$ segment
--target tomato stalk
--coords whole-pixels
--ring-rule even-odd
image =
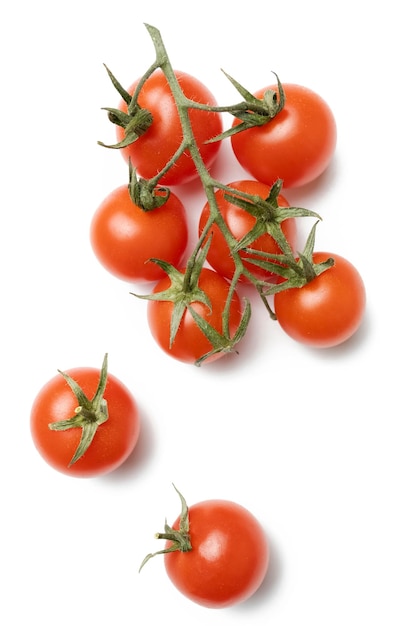
[[[74,428],[81,428],[81,436],[79,444],[69,464],[70,467],[85,454],[92,442],[99,426],[108,420],[109,417],[107,405],[104,395],[107,382],[108,362],[108,355],[106,354],[103,361],[98,384],[94,397],[90,400],[88,399],[79,385],[74,379],[64,372],[58,370],[70,387],[76,397],[78,404],[74,411],[75,415],[69,418],[57,422],[53,422],[48,425],[51,430],[56,431],[62,431]]]
[[[238,124],[228,129],[210,140],[212,142],[219,141],[250,128],[257,126],[263,126],[272,120],[283,108],[285,104],[285,93],[281,82],[276,74],[278,93],[271,89],[267,89],[264,94],[262,99],[257,98],[223,70],[223,72],[232,83],[238,91],[244,98],[243,102],[237,105],[233,105],[226,107],[212,107],[211,110],[216,110],[219,112],[228,112],[237,118],[243,120]]]
[[[171,323],[170,336],[171,346],[186,308],[189,310],[198,326],[207,337],[213,346],[213,350],[197,361],[195,365],[199,365],[210,356],[219,352],[233,351],[235,345],[245,334],[250,317],[250,303],[246,301],[241,323],[235,336],[231,338],[229,334],[229,314],[230,304],[234,291],[232,284],[223,313],[223,334],[220,334],[200,317],[191,306],[192,302],[201,301],[209,306],[207,300],[197,287],[198,277],[207,255],[207,248],[202,247],[204,241],[201,237],[187,264],[186,271],[180,278],[176,269],[157,259],[151,259],[165,269],[172,282],[171,288],[164,292],[140,297],[148,299],[163,299],[173,301],[175,305]],[[157,57],[153,67],[159,66],[165,74],[175,101],[183,132],[183,140],[176,152],[161,172],[149,182],[151,185],[157,182],[165,172],[169,170],[183,152],[188,150],[194,162],[207,197],[213,209],[213,217],[219,225],[231,248],[237,244],[220,215],[214,195],[214,189],[218,187],[218,183],[210,176],[195,142],[189,114],[189,110],[194,103],[185,97],[178,81],[159,33],[154,27],[147,25],[155,47]],[[236,253],[235,260],[241,271],[245,271],[239,257]],[[177,284],[180,279],[181,285]]]
[[[212,112],[229,113],[242,120],[240,124],[210,139],[209,142],[215,142],[252,127],[265,125],[281,111],[285,104],[285,93],[281,82],[276,74],[278,93],[271,89],[266,90],[262,99],[256,97],[222,69],[225,75],[244,99],[241,103],[225,106],[213,106],[199,103],[184,97],[180,89],[187,110],[191,108]],[[172,69],[166,49],[164,45],[159,31],[149,24],[145,24],[153,42],[156,53],[156,59],[152,67],[159,67],[164,71],[171,86],[173,81],[178,82]],[[134,93],[138,94],[140,90],[139,85]],[[167,76],[166,67],[171,75]],[[145,83],[142,78],[141,84]]]
[[[273,185],[269,196],[266,200],[237,191],[212,178],[200,154],[195,141],[189,115],[189,108],[203,109],[208,111],[241,112],[241,118],[245,119],[246,114],[258,113],[270,119],[282,110],[285,103],[285,95],[281,82],[276,74],[279,96],[272,90],[267,90],[262,101],[258,99],[228,75],[227,76],[245,99],[244,103],[227,107],[210,106],[195,102],[185,96],[177,79],[159,31],[155,27],[145,24],[155,47],[156,59],[151,67],[158,67],[164,72],[172,92],[181,122],[183,133],[183,141],[177,152],[182,154],[183,148],[189,150],[206,194],[211,213],[210,219],[205,229],[206,234],[215,221],[228,244],[237,269],[237,274],[245,274],[256,285],[258,281],[242,264],[238,251],[247,245],[251,236],[253,241],[263,232],[269,232],[284,251],[286,260],[293,262],[293,253],[279,225],[285,219],[292,217],[314,217],[321,219],[316,213],[300,207],[291,207],[277,212],[277,199],[282,186],[282,181],[278,181]],[[215,189],[222,189],[229,194],[228,199],[238,206],[242,206],[256,216],[257,222],[246,242],[237,242],[223,219],[218,207],[214,193]],[[167,164],[167,170],[175,163],[179,155],[176,153]],[[204,240],[203,235],[198,242],[193,255],[196,255]],[[274,271],[281,273],[275,264]],[[239,194],[246,204],[239,198]]]
[[[162,550],[147,555],[143,560],[139,569],[139,573],[145,564],[154,556],[176,551],[187,552],[192,550],[192,546],[189,531],[190,526],[189,521],[189,513],[188,506],[183,496],[174,485],[173,485],[181,500],[181,511],[179,519],[179,529],[176,530],[171,527],[165,522],[164,532],[155,534],[155,539],[163,539],[171,542],[170,546]]]

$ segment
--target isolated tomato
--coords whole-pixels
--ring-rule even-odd
[[[283,180],[284,189],[303,185],[316,179],[328,166],[335,151],[337,134],[334,116],[328,105],[319,95],[307,88],[296,84],[284,84],[285,104],[282,110],[270,121],[262,126],[255,126],[231,136],[231,145],[239,162],[245,170],[258,180],[270,185],[279,178]],[[261,98],[267,89],[279,90],[275,84],[255,93],[256,98]],[[241,121],[236,118],[232,126],[236,126]]]
[[[141,567],[152,557],[158,554],[164,554],[165,568],[170,579],[177,589],[189,599],[207,608],[225,608],[245,601],[257,591],[265,577],[269,562],[269,545],[264,531],[260,523],[246,508],[232,501],[216,499],[203,501],[188,507],[182,495],[179,493],[182,503],[182,510],[172,527],[165,524],[165,532],[156,534],[157,538],[166,540],[164,549],[146,556]]]
[[[153,121],[148,130],[132,144],[121,150],[126,160],[131,159],[132,164],[143,178],[150,179],[163,169],[179,147],[183,139],[183,133],[179,115],[170,87],[162,71],[157,69],[148,79],[141,90],[137,101],[141,107],[151,112]],[[196,144],[207,167],[212,164],[220,149],[220,142],[204,143],[222,132],[222,119],[219,113],[193,109],[189,109],[189,115]],[[187,150],[175,164],[158,182],[164,185],[174,185],[189,182],[198,176],[193,160]],[[195,77],[180,71],[175,72],[184,95],[195,102],[215,106],[216,102],[212,93]],[[116,134],[119,142],[124,138],[125,132],[122,127],[116,125]],[[132,96],[138,80],[127,90]],[[128,106],[123,100],[120,105],[121,110],[126,111]]]
[[[312,260],[316,263],[322,262],[331,257],[335,260],[334,266],[325,271],[302,287],[287,289],[274,295],[274,308],[277,320],[285,332],[294,339],[309,346],[321,348],[331,347],[339,344],[350,338],[358,329],[362,321],[365,309],[366,299],[365,287],[361,276],[356,268],[346,259],[338,255],[322,252],[314,252]]]
[[[160,207],[146,211],[132,202],[127,185],[117,188],[105,198],[94,214],[91,225],[90,238],[93,250],[100,263],[111,273],[122,280],[131,281],[157,281],[165,275],[163,271],[156,263],[148,262],[150,258],[162,259],[176,266],[181,262],[188,241],[188,229],[185,209],[179,198],[172,191],[167,202]]]
[[[57,431],[51,430],[50,425],[55,425],[76,417],[79,404],[75,395],[63,375],[59,373],[43,386],[33,402],[30,419],[31,434],[36,448],[47,463],[60,472],[74,477],[91,477],[106,474],[120,466],[132,452],[138,440],[140,429],[140,415],[135,399],[123,383],[111,374],[107,374],[104,396],[104,400],[107,405],[108,419],[99,425],[87,450],[80,458],[71,464],[74,455],[80,443],[82,428],[75,427]],[[99,369],[87,367],[76,367],[64,373],[76,381],[88,399],[93,399],[97,389],[101,373]]]
[[[211,608],[221,608],[233,605],[248,599],[259,587],[264,579],[268,564],[268,545],[263,529],[253,515],[243,507],[233,502],[222,500],[209,500],[191,506],[189,510],[191,551],[185,552],[177,551],[166,553],[164,559],[168,576],[181,593],[198,604]],[[172,527],[179,529],[179,518]]]
[[[149,327],[156,342],[165,352],[174,358],[185,363],[194,363],[213,349],[213,345],[198,326],[187,307],[184,312],[179,327],[172,345],[170,345],[170,335],[171,321],[174,310],[174,302],[167,300],[149,300],[147,310]],[[229,283],[216,272],[208,268],[203,268],[198,279],[198,287],[208,296],[211,306],[197,301],[193,302],[189,305],[219,333],[222,333],[222,317],[230,287]],[[233,295],[230,308],[229,329],[231,336],[236,332],[242,317],[241,302],[236,290]],[[156,284],[153,291],[155,293],[162,292],[169,288],[172,280],[167,276]],[[214,361],[224,356],[225,352],[218,352],[206,361]],[[184,274],[184,269],[180,271]]]
[[[237,206],[225,198],[225,192],[221,188],[215,192],[218,209],[233,237],[239,242],[255,226],[256,218],[243,208]],[[209,231],[212,237],[207,259],[211,266],[220,274],[230,280],[234,276],[235,264],[228,245],[218,225],[213,223]],[[266,199],[270,191],[270,187],[258,181],[252,180],[240,180],[228,184],[227,187]],[[247,247],[271,254],[282,254],[280,247],[271,235],[267,231]],[[295,248],[297,232],[296,222],[292,217],[282,221],[281,228],[291,248]],[[280,281],[280,277],[263,268],[257,266],[252,263],[244,261],[245,266],[257,279]],[[210,216],[210,207],[208,202],[204,205],[199,222],[199,234],[201,234]],[[284,196],[280,194],[278,198],[278,207],[289,207],[290,205]],[[239,254],[242,259],[247,259],[252,256],[246,252],[240,250]],[[241,275],[242,281],[248,282],[247,276]],[[263,217],[267,222],[267,217],[264,213]],[[259,254],[254,256],[259,259]]]

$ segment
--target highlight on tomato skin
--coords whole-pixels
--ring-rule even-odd
[[[35,447],[46,463],[56,470],[69,476],[87,478],[103,475],[115,470],[125,462],[133,451],[139,439],[141,427],[141,414],[135,398],[129,390],[118,378],[108,372],[105,386],[103,407],[107,414],[107,419],[98,425],[91,442],[82,456],[73,463],[72,460],[80,443],[83,430],[79,427],[71,427],[57,431],[59,426],[71,419],[78,420],[80,403],[61,372],[51,379],[40,389],[33,402],[30,415],[30,430]],[[80,387],[87,398],[91,400],[96,392],[102,370],[89,367],[76,367],[66,371],[65,375],[71,377]]]
[[[357,268],[348,260],[337,254],[322,252],[313,252],[313,261],[318,264],[329,258],[334,258],[334,265],[302,287],[287,289],[274,295],[274,309],[277,321],[285,332],[295,340],[308,346],[316,348],[329,348],[342,344],[353,336],[359,328],[363,320],[366,306],[366,292],[364,282]]]

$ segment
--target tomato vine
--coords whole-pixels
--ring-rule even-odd
[[[155,176],[145,179],[139,176],[129,162],[129,185],[133,199],[138,205],[142,197],[146,199],[146,211],[153,208],[152,194],[163,177],[186,151],[191,156],[210,208],[210,215],[188,260],[184,273],[160,259],[150,259],[162,267],[171,280],[171,288],[162,292],[144,295],[132,294],[144,300],[171,300],[174,304],[170,333],[170,345],[174,341],[185,310],[189,310],[201,331],[212,343],[214,352],[222,353],[232,350],[245,334],[251,315],[250,301],[245,298],[241,323],[231,338],[229,330],[230,302],[243,276],[254,286],[272,319],[277,317],[268,302],[268,296],[289,288],[301,286],[334,264],[330,257],[318,266],[314,264],[312,256],[316,226],[321,217],[316,213],[301,207],[280,207],[278,202],[283,180],[278,180],[271,186],[268,199],[233,189],[212,176],[201,154],[194,136],[190,115],[192,109],[220,113],[228,113],[241,121],[231,128],[208,140],[208,142],[217,142],[250,128],[267,124],[281,111],[285,103],[285,92],[277,75],[277,91],[267,89],[262,98],[257,98],[231,77],[224,72],[242,97],[241,101],[229,106],[208,105],[191,99],[185,95],[170,60],[160,33],[155,27],[145,24],[154,45],[156,58],[139,80],[132,95],[124,89],[111,71],[105,66],[112,83],[127,106],[127,112],[112,108],[104,108],[113,124],[124,129],[124,139],[112,145],[99,142],[104,147],[122,149],[136,141],[147,132],[153,121],[151,112],[138,105],[138,97],[146,82],[156,70],[161,70],[166,77],[181,123],[182,139],[176,151]],[[193,302],[199,301],[212,306],[198,286],[198,277],[204,265],[210,240],[210,230],[215,223],[227,244],[235,268],[223,314],[223,330],[220,334],[193,310]],[[221,214],[216,197],[216,190],[222,190],[227,200],[255,216],[256,221],[252,230],[240,240],[236,239]],[[282,230],[282,222],[288,218],[312,217],[317,220],[308,237],[303,253],[294,253]],[[249,262],[255,267],[262,267],[280,278],[279,285],[271,285],[271,281],[260,279],[239,256],[264,232],[273,237],[281,250],[281,254],[271,254],[251,248]],[[159,193],[155,205],[167,200],[170,192],[167,186],[163,196]],[[213,352],[211,351],[195,362],[199,365]]]

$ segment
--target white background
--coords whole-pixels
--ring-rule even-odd
[[[3,576],[0,622],[9,626],[39,622],[45,626],[89,624],[134,626],[141,623],[212,624],[213,611],[193,604],[178,593],[166,577],[162,559],[153,560],[138,574],[143,555],[160,547],[152,535],[177,517],[179,501],[170,483],[174,482],[190,503],[217,497],[234,500],[248,507],[263,524],[271,543],[271,564],[265,584],[251,600],[235,608],[215,611],[216,625],[238,624],[347,626],[416,626],[417,563],[415,353],[416,347],[415,262],[416,194],[415,35],[412,3],[365,0],[331,4],[327,0],[247,3],[170,1],[145,2],[19,2],[3,7],[1,22],[1,242],[1,508],[0,557]],[[102,107],[119,103],[102,65],[106,63],[126,87],[150,65],[155,55],[144,22],[159,27],[174,67],[198,76],[224,105],[237,100],[220,67],[252,90],[271,84],[272,70],[285,82],[298,82],[320,93],[332,107],[338,126],[338,146],[331,168],[316,184],[286,193],[291,202],[321,213],[316,248],[345,255],[359,268],[368,289],[366,322],[354,340],[335,350],[314,352],[289,340],[255,299],[251,326],[237,356],[200,369],[171,360],[154,345],[146,324],[146,304],[128,294],[132,287],[113,278],[98,264],[89,246],[89,224],[95,208],[114,187],[126,183],[126,166],[119,154],[96,145],[114,138]],[[81,365],[100,366],[105,352],[109,352],[109,369],[133,391],[143,414],[141,444],[123,468],[104,478],[85,480],[68,478],[49,468],[34,449],[29,432],[29,416],[34,395],[58,370]],[[225,144],[215,172],[225,183],[243,176]],[[204,199],[192,187],[181,196],[197,218]]]

